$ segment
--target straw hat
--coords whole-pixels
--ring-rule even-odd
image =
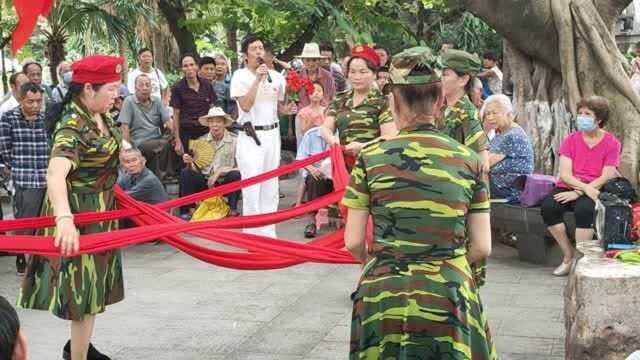
[[[199,123],[203,126],[208,127],[208,120],[209,118],[220,117],[224,118],[225,122],[225,127],[231,125],[233,121],[234,120],[219,107],[212,107],[207,114],[203,116],[198,119]]]
[[[306,59],[304,58],[311,59],[321,59],[326,58],[320,54],[319,44],[315,43],[306,43],[303,48],[302,53],[296,58]]]

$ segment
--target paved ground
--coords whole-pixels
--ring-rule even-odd
[[[94,344],[117,360],[146,360],[219,359],[244,360],[347,359],[351,304],[349,297],[358,277],[358,269],[354,266],[334,266],[318,264],[307,264],[281,270],[252,272],[231,270],[209,265],[193,259],[164,245],[143,245],[125,250],[126,299],[98,317]],[[490,260],[488,284],[481,291],[500,359],[558,360],[564,358],[564,332],[562,316],[564,279],[553,278],[550,269],[518,262],[516,250],[497,244]],[[59,359],[61,348],[68,337],[68,324],[45,312],[20,310],[19,314],[29,341],[31,358],[39,360]],[[15,274],[14,258],[0,257],[0,294],[15,300],[20,280]],[[293,220],[278,227],[279,236],[291,239],[301,239],[302,220]],[[291,204],[293,185],[287,180],[283,188],[287,196],[281,203]]]

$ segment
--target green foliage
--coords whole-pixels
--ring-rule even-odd
[[[199,40],[209,42],[208,46],[200,41],[197,46],[204,49],[211,48],[216,49],[225,48],[224,28],[232,25],[240,31],[241,35],[249,33],[257,34],[269,39],[275,49],[287,48],[309,24],[307,19],[314,15],[322,14],[323,10],[318,1],[312,0],[256,0],[251,2],[235,0],[219,0],[214,3],[206,0],[184,1],[186,8],[190,9],[190,16],[184,23],[187,28],[199,36]]]
[[[484,22],[480,19],[469,13],[464,13],[460,21],[451,23],[441,24],[439,30],[434,38],[427,44],[438,50],[444,42],[451,42],[455,43],[457,48],[467,51],[477,53],[481,55],[487,52],[492,52],[498,55],[502,54],[502,37]]]

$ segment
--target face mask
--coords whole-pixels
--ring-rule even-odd
[[[589,116],[582,115],[578,115],[576,119],[576,126],[579,131],[588,132],[593,130],[596,128],[596,124],[593,117]]]
[[[65,85],[69,85],[71,83],[72,77],[72,73],[70,70],[62,75],[62,79]]]

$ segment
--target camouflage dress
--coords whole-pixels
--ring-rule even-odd
[[[466,94],[452,107],[446,108],[444,116],[444,126],[442,130],[451,137],[457,141],[467,146],[476,152],[489,151],[489,142],[480,122],[477,109]],[[486,278],[486,261],[471,265],[472,267],[479,287],[485,284]]]
[[[48,310],[62,319],[80,320],[86,315],[104,312],[106,306],[120,301],[124,298],[122,265],[120,249],[93,254],[68,257],[53,257],[33,256],[30,261],[18,300],[18,306],[31,309]],[[72,213],[103,211],[113,209],[115,205],[113,187],[117,177],[118,154],[121,135],[110,118],[104,118],[110,133],[102,137],[97,125],[92,121],[86,109],[73,101],[67,106],[54,134],[51,157],[64,157],[72,162],[72,168],[67,177],[68,198]],[[81,234],[107,232],[117,229],[116,221],[100,222],[77,227]],[[53,215],[53,210],[48,200],[43,204],[42,215]],[[38,232],[43,235],[54,235],[55,228],[48,228]]]
[[[446,109],[444,115],[444,122],[442,130],[451,137],[457,141],[467,146],[476,152],[489,151],[489,144],[488,139],[483,130],[482,125],[479,119],[478,112],[476,108],[467,95],[465,95],[453,106]]]
[[[429,359],[474,360],[497,359],[477,287],[466,257],[466,217],[469,212],[489,212],[487,180],[478,157],[473,151],[439,132],[431,125],[421,125],[401,131],[396,138],[367,147],[363,150],[351,175],[351,180],[342,202],[346,207],[369,210],[374,222],[374,245],[369,250],[369,260],[364,269],[356,292],[352,295],[353,305],[350,350],[350,359]]]
[[[380,126],[393,121],[388,105],[387,98],[377,89],[372,89],[364,100],[358,106],[353,106],[353,90],[339,94],[329,107],[327,111],[327,116],[331,116],[335,118],[336,127],[339,133],[340,144],[344,145],[354,142],[366,143],[377,138],[381,135]]]

